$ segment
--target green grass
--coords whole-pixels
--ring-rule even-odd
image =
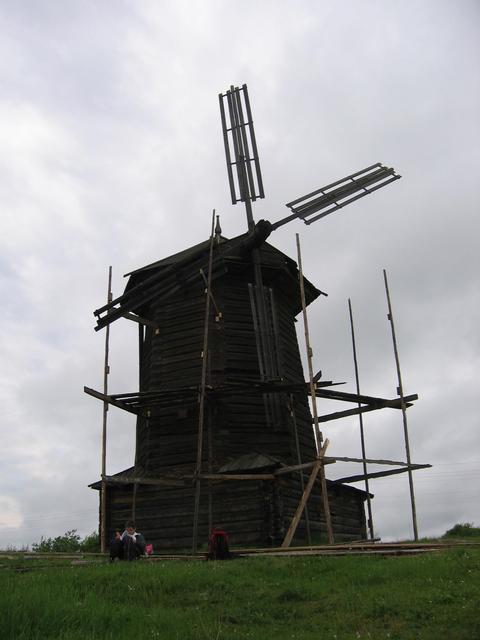
[[[36,560],[25,560],[22,565],[33,570],[19,571],[18,561],[1,560],[0,581],[0,632],[2,639],[120,640],[125,639],[211,640],[250,639],[264,640],[370,639],[472,639],[480,637],[480,548],[472,547],[410,557],[333,557],[251,558],[225,562],[177,561],[150,563],[124,563],[55,567],[42,562],[42,567],[34,568]]]

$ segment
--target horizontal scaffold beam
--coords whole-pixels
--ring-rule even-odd
[[[324,465],[332,464],[338,462],[351,462],[401,466],[397,469],[367,474],[367,478],[378,478],[430,467],[430,464],[413,464],[409,465],[405,462],[380,459],[368,459],[331,456],[325,456],[300,465],[284,466],[270,473],[233,473],[229,474],[223,473],[186,474],[176,477],[167,476],[161,477],[150,477],[124,476],[120,477],[110,476],[105,476],[105,481],[110,484],[129,485],[134,484],[166,486],[184,488],[196,479],[215,481],[273,481],[279,476],[312,468],[319,464]],[[365,479],[365,474],[360,474],[330,481],[336,484],[357,482]]]
[[[128,313],[123,314],[123,317],[130,320],[142,325],[147,326],[148,326],[154,329],[159,329],[158,324],[153,321],[146,318],[130,312],[126,312]]]
[[[150,391],[105,395],[100,392],[87,387],[83,388],[86,393],[103,401],[136,414],[140,408],[147,409],[151,406],[179,401],[196,400],[199,389],[197,385],[187,387],[167,388]],[[282,380],[263,381],[253,380],[249,382],[237,382],[231,381],[213,386],[208,384],[206,390],[209,398],[249,395],[259,395],[275,393],[300,393],[309,392],[309,384],[305,382],[294,383]],[[400,409],[403,401],[399,398],[387,399],[343,392],[324,388],[326,386],[333,386],[337,383],[329,382],[316,383],[316,396],[328,399],[367,404],[367,408],[363,407],[320,417],[320,421],[326,421],[347,415],[354,415],[360,411],[371,410],[387,407]],[[410,402],[419,398],[417,394],[404,397],[407,406],[411,406]]]
[[[91,396],[101,400],[119,408],[134,414],[138,415],[139,412],[134,408],[130,407],[120,400],[115,400],[112,396],[106,395],[88,387],[84,386],[84,392]]]
[[[369,405],[379,405],[379,408],[387,407],[401,409],[401,398],[388,399],[376,397],[368,396],[361,394],[351,393],[328,389],[318,388],[317,385],[315,395],[320,398],[335,400],[358,403]],[[404,401],[408,403],[418,399],[417,393],[409,396],[404,396]],[[407,406],[411,406],[409,403]]]
[[[374,472],[366,474],[362,474],[350,476],[333,480],[337,484],[347,484],[362,481],[366,479],[371,479],[384,477],[398,474],[406,472],[427,468],[431,468],[432,465],[428,464],[408,464],[399,469],[390,470],[378,472]]]
[[[326,422],[364,413],[386,408],[394,408],[401,409],[402,403],[402,399],[400,398],[390,400],[386,400],[382,402],[376,402],[375,404],[371,404],[353,409],[330,413],[318,417],[318,422]],[[404,398],[406,408],[412,406],[412,401],[417,400],[419,395],[413,394]]]
[[[132,477],[125,477],[105,476],[105,481],[109,484],[129,485],[131,484],[154,485],[174,487],[186,487],[185,482],[181,479],[171,478],[167,477],[161,478]]]

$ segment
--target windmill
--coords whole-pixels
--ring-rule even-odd
[[[298,218],[308,225],[401,177],[380,162],[287,203],[290,213],[278,222],[253,221],[252,202],[265,196],[247,86],[234,87],[218,96],[232,205],[243,201],[247,219],[247,233],[226,240],[213,222],[209,240],[129,273],[125,293],[96,310],[97,331],[124,317],[139,325],[139,391],[109,395],[85,387],[87,394],[136,415],[135,467],[101,479],[108,487],[105,509],[108,533],[132,515],[149,538],[161,547],[197,546],[198,537],[205,540],[213,524],[225,526],[236,543],[281,543],[291,522],[298,526],[297,537],[310,540],[312,534],[327,532],[330,539],[365,538],[364,492],[325,478],[324,465],[337,460],[327,457],[318,424],[333,418],[326,416],[316,417],[314,435],[308,396],[332,398],[363,404],[367,411],[384,407],[401,408],[401,401],[345,393],[332,389],[333,383],[311,375],[310,383],[305,382],[294,323],[296,315],[323,293],[300,275],[295,262],[266,242],[273,230]],[[307,510],[299,509],[310,483],[305,483],[304,472],[320,473],[323,507],[316,487]],[[407,407],[416,396],[403,398]],[[99,481],[90,486],[100,489]]]

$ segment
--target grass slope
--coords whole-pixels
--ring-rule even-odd
[[[479,607],[480,599],[480,552],[478,548],[456,549],[413,557],[357,557],[259,558],[241,559],[230,562],[203,562],[119,563],[110,565],[38,568],[23,573],[3,559],[0,575],[0,631],[2,639],[122,640],[129,639],[207,640],[254,639],[262,640],[372,639],[471,639],[480,637]]]

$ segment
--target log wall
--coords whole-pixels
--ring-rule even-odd
[[[306,393],[296,393],[294,400],[299,453],[287,396],[279,394],[277,418],[274,424],[266,420],[265,399],[260,395],[241,393],[212,400],[208,404],[202,466],[203,471],[215,472],[235,459],[248,454],[261,453],[278,459],[287,464],[298,464],[298,453],[302,462],[313,460],[316,454],[311,415]],[[155,322],[159,329],[145,328],[140,367],[140,391],[148,391],[199,384],[201,377],[205,303],[204,283],[200,278],[196,284],[184,288],[162,305],[154,301],[136,311]],[[207,540],[209,525],[223,526],[229,533],[233,544],[280,542],[293,515],[301,495],[300,477],[298,473],[278,481],[202,482],[199,522],[199,540]],[[226,274],[214,281],[213,294],[222,318],[212,311],[209,329],[208,381],[213,384],[250,378],[260,379],[258,352],[248,284],[254,280],[251,265],[240,260],[226,264]],[[172,401],[171,406],[159,408],[152,407],[148,416],[139,416],[137,423],[136,476],[193,475],[196,462],[198,419],[198,403],[179,404]],[[274,301],[275,313],[271,312],[272,341],[277,345],[276,364],[279,373],[285,381],[304,382],[304,377],[295,328],[294,300],[298,299],[298,282],[292,274],[292,262],[269,246],[262,254],[262,267],[266,296]],[[157,548],[183,547],[191,544],[192,536],[194,493],[193,486],[179,489],[143,485],[137,487],[134,509],[138,527]],[[329,485],[334,530],[342,540],[365,537],[364,494],[348,487]],[[132,486],[109,487],[108,520],[110,535],[133,514]],[[318,487],[312,494],[309,511],[312,533],[322,534],[326,530]],[[296,535],[297,540],[306,538],[303,520]]]

